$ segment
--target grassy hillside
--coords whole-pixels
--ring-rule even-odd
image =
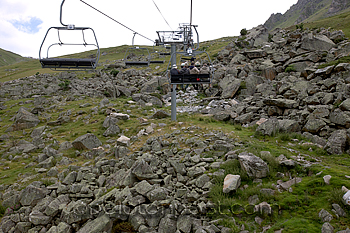
[[[0,48],[0,67],[9,65],[23,61],[27,61],[32,60],[29,58],[25,58],[19,55],[9,51],[4,50]]]
[[[326,28],[330,27],[337,30],[342,30],[345,34],[345,35],[348,39],[350,36],[350,11],[347,11],[347,12],[337,15],[327,18],[315,21],[315,22],[308,23],[304,23],[304,28],[322,28],[320,27]]]
[[[58,73],[58,71],[54,71],[49,69],[42,69],[38,59],[26,59],[25,61],[19,62],[12,64],[4,66],[0,66],[0,82],[4,82],[29,76],[34,75],[38,73]],[[105,64],[113,64],[117,61],[121,61],[124,57],[127,50],[130,46],[127,45],[117,46],[118,47],[105,48],[101,49],[101,54],[99,62],[100,66],[96,69],[103,69]],[[212,59],[216,56],[218,52],[222,50],[228,43],[228,42],[232,40],[229,37],[200,43],[200,50],[205,50],[208,52]],[[170,56],[160,58],[156,55],[152,55],[153,50],[160,49],[149,46],[147,47],[154,59],[160,59],[166,62],[163,64],[151,64],[150,67],[155,68],[156,66],[160,66],[159,71],[161,72],[165,71],[168,65],[169,59],[170,61]],[[91,55],[95,55],[97,51],[88,51],[82,53],[64,56],[65,57],[83,58],[87,58]],[[202,55],[203,59],[206,59],[206,55]]]

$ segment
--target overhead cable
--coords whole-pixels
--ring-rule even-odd
[[[191,5],[190,12],[191,10],[190,15],[190,27],[192,24],[192,8],[193,10],[192,5],[192,0],[191,1]]]
[[[172,30],[173,30],[171,26],[169,24],[165,18],[157,5],[154,0],[152,0],[154,4],[163,18],[167,24],[170,28]]]
[[[135,31],[123,24],[114,19],[101,11],[97,9],[89,4],[82,0],[79,0],[83,3],[95,10],[107,17],[117,23],[129,30],[135,33],[148,40],[154,42],[154,40],[150,39],[147,37],[142,35]]]

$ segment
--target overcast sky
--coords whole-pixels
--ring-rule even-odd
[[[61,26],[59,19],[61,0],[0,0],[0,48],[14,52],[24,56],[39,57],[39,49],[47,30],[53,26]],[[214,1],[204,0],[193,0],[193,24],[198,25],[199,39],[203,41],[229,36],[238,36],[242,28],[250,29],[264,23],[272,13],[284,13],[299,0],[218,0]],[[163,0],[130,0],[126,1],[108,0],[83,0],[87,3],[98,9],[121,23],[142,35],[153,40],[157,38],[156,31],[176,30],[180,23],[190,23],[190,0],[167,1]],[[70,24],[80,27],[90,27],[94,29],[100,47],[104,48],[117,46],[132,43],[133,32],[132,32],[86,5],[79,0],[66,0],[63,9],[63,23]],[[152,42],[138,35],[135,39],[135,44],[144,45],[152,45]],[[155,6],[154,1],[162,13],[169,25],[165,21]],[[68,34],[64,34],[63,42],[68,43]],[[94,42],[88,33],[87,43]],[[57,33],[48,36],[57,38]]]

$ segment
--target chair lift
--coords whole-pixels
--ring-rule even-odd
[[[60,21],[63,27],[50,27],[47,32],[41,45],[39,52],[39,60],[43,68],[49,68],[55,70],[82,70],[95,69],[98,63],[100,55],[100,51],[99,47],[95,33],[93,29],[89,27],[76,27],[70,24],[66,25],[62,23],[62,10],[65,0],[63,0],[61,4],[60,13]],[[96,55],[90,58],[63,58],[49,57],[49,51],[52,47],[57,45],[60,46],[70,45],[75,46],[81,46],[88,47],[86,46],[97,48]],[[74,31],[82,31],[83,43],[66,43],[62,42],[60,35],[60,31],[65,31],[69,32]],[[58,42],[50,45],[47,49],[47,53],[45,58],[42,57],[42,49],[49,33],[52,30],[57,30],[58,36]],[[85,39],[85,31],[92,31],[95,41],[95,43],[91,44],[87,43]]]
[[[166,62],[163,60],[154,60],[152,55],[153,55],[154,53],[157,58],[154,59],[160,59],[166,57],[164,56],[169,56],[172,54],[166,50],[168,49],[168,48],[164,46],[161,46],[159,50],[155,51],[154,46],[153,47],[153,53],[152,51],[151,56],[152,60],[150,60],[151,65],[153,63],[163,64]],[[157,47],[157,44],[156,45]]]
[[[168,75],[173,57],[177,55],[177,54],[181,55],[180,62],[182,62],[185,60],[197,59],[199,55],[206,54],[209,67],[212,67],[212,62],[209,55],[206,51],[199,51],[199,37],[198,32],[195,25],[187,24],[183,24],[180,27],[180,31],[176,35],[182,35],[183,41],[181,42],[184,46],[184,50],[180,52],[176,52],[171,54],[171,58],[168,65],[167,71],[167,75],[170,84],[211,84],[213,76],[213,70],[209,69],[209,74],[195,74],[185,75],[181,74],[177,75]],[[196,47],[192,38],[193,34],[192,31],[192,27],[196,33],[197,37],[197,42]],[[174,40],[174,38],[171,39]]]
[[[150,54],[148,49],[146,48],[145,48],[134,46],[134,41],[135,35],[138,33],[134,32],[134,35],[132,41],[132,47],[131,47],[127,49],[124,57],[125,65],[128,66],[149,66],[150,62]],[[148,55],[147,56],[145,61],[145,56],[143,52],[141,55],[140,54],[141,60],[137,59],[132,59],[133,56],[130,55],[132,55],[132,51],[136,51],[134,52],[141,51],[146,51]]]

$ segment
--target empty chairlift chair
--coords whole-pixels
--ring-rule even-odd
[[[57,27],[50,27],[47,32],[41,45],[39,52],[39,60],[43,68],[49,68],[55,70],[84,70],[95,69],[98,63],[100,55],[100,51],[99,47],[95,33],[93,29],[89,27],[76,27],[73,25],[66,25],[62,23],[62,10],[65,0],[63,0],[61,5],[61,9],[60,20],[63,26]],[[64,46],[71,46],[75,48],[79,47],[90,48],[96,49],[96,53],[89,58],[64,58],[50,57],[49,55],[50,49],[58,46],[62,46],[60,48]],[[80,31],[82,34],[82,43],[67,43],[63,41],[62,42],[61,33],[70,33]],[[45,45],[51,43],[46,41],[49,35],[54,33],[55,30],[58,36],[57,41],[48,46],[47,45],[46,57],[43,57],[42,55]],[[86,43],[86,32],[90,32],[94,41],[93,43]]]
[[[134,40],[135,36],[137,33],[135,31],[132,41],[132,47],[131,47],[127,49],[124,57],[125,65],[128,66],[149,66],[150,62],[150,54],[148,49],[146,48],[145,48],[134,46]]]

